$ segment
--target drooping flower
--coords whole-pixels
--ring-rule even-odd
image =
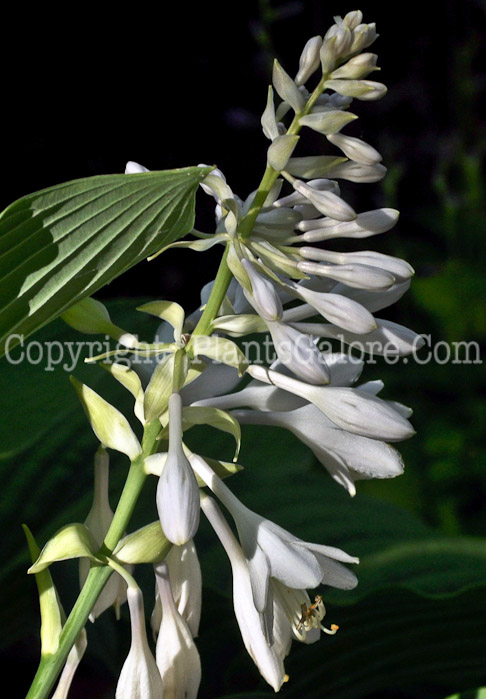
[[[269,581],[271,577],[276,579],[289,588],[302,589],[317,587],[320,583],[343,589],[351,589],[357,585],[356,576],[341,563],[359,563],[358,559],[349,555],[337,548],[306,542],[296,537],[278,525],[250,510],[241,503],[201,457],[195,454],[190,457],[195,470],[230,512],[234,519],[250,573],[251,584],[255,606],[260,613],[268,613],[268,599]]]
[[[161,699],[163,695],[163,686],[161,676],[154,658],[149,647],[146,632],[143,607],[143,597],[140,588],[128,587],[127,596],[130,613],[132,640],[129,653],[121,671],[116,690],[116,699]]]
[[[198,635],[199,624],[201,612],[202,590],[202,579],[199,561],[193,539],[183,546],[173,546],[167,556],[166,561],[168,566],[173,597],[178,611],[185,620],[194,638]],[[151,619],[151,626],[156,636],[159,632],[162,616],[162,607],[157,584],[156,587],[156,600]]]
[[[164,689],[164,699],[196,699],[201,678],[201,665],[199,655],[190,630],[186,622],[179,612],[175,604],[170,581],[169,570],[166,563],[162,562],[155,567],[156,580],[162,607],[162,619],[157,640],[156,653],[156,662],[161,675]]]
[[[235,613],[238,622],[245,648],[268,684],[277,692],[287,679],[284,668],[283,661],[289,650],[291,640],[288,625],[284,624],[281,615],[275,615],[272,620],[272,629],[266,636],[263,631],[261,617],[255,606],[252,592],[251,575],[243,552],[221,512],[212,498],[204,495],[201,502],[201,506],[227,553],[231,564],[233,575],[233,601]],[[269,634],[272,638],[272,642],[268,642]]]
[[[159,479],[156,502],[163,531],[168,540],[177,545],[185,544],[193,537],[197,530],[199,523],[199,490],[196,479],[190,464],[184,453],[182,445],[182,400],[179,393],[173,393],[169,400],[169,449],[166,463]]]
[[[109,485],[109,456],[106,450],[101,446],[95,454],[94,465],[94,482],[93,501],[85,523],[92,534],[97,544],[101,546],[111,524],[114,515],[109,503],[108,489]],[[90,620],[94,622],[105,610],[114,604],[118,616],[120,605],[126,600],[126,583],[117,572],[113,572],[100,594],[90,614]],[[83,586],[90,568],[89,559],[81,558],[79,564],[79,575],[80,587]]]

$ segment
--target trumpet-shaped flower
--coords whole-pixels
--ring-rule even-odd
[[[169,571],[173,596],[178,611],[187,623],[193,637],[198,635],[199,624],[201,612],[202,588],[202,579],[199,561],[193,539],[183,546],[173,546],[167,556],[166,561]],[[156,584],[156,600],[151,619],[151,624],[154,634],[158,634],[162,618],[162,607],[158,588]]]
[[[227,553],[231,564],[233,576],[233,602],[236,616],[246,650],[257,666],[261,674],[277,693],[286,679],[283,661],[289,650],[291,640],[288,626],[284,622],[281,614],[274,616],[272,620],[272,628],[269,634],[273,641],[269,643],[263,631],[260,614],[255,607],[252,593],[251,574],[243,552],[221,512],[212,498],[204,495],[201,502],[201,506]]]
[[[161,699],[163,695],[163,683],[156,662],[148,646],[144,616],[142,591],[138,588],[130,587],[127,592],[127,596],[130,613],[132,639],[129,653],[121,671],[116,690],[116,699]]]
[[[164,699],[196,699],[201,678],[201,667],[199,655],[193,640],[191,632],[186,622],[177,609],[175,604],[171,587],[168,567],[166,562],[162,562],[155,567],[157,585],[162,607],[162,620],[157,641],[156,652],[157,665],[161,675],[164,689]]]
[[[278,580],[287,587],[299,589],[313,588],[322,583],[342,589],[352,589],[357,585],[357,577],[341,563],[359,563],[358,559],[349,555],[337,548],[306,542],[296,537],[278,525],[250,510],[240,502],[200,456],[192,455],[191,462],[196,472],[207,484],[229,511],[234,519],[250,573],[251,584],[255,606],[260,613],[268,612],[267,606],[269,582],[271,577]]]

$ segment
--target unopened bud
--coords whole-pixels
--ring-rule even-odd
[[[320,36],[315,36],[308,40],[302,52],[300,59],[298,72],[295,79],[295,83],[299,86],[305,83],[312,74],[316,71],[319,66],[320,60],[320,51],[323,41]]]

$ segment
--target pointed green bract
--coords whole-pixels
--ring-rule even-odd
[[[16,335],[27,336],[137,263],[188,233],[193,228],[195,192],[199,184],[212,168],[191,167],[176,170],[124,175],[107,175],[92,177],[61,184],[26,196],[11,204],[0,216],[0,356],[20,342]]]
[[[74,378],[70,377],[72,383],[84,408],[93,430],[100,441],[104,446],[126,454],[132,462],[142,452],[141,447],[128,421],[123,414],[94,391]]]
[[[86,557],[93,561],[97,560],[95,554],[99,547],[90,531],[84,524],[77,523],[67,525],[56,532],[52,538],[47,542],[34,564],[29,568],[28,573],[32,574],[36,574],[44,570],[53,562],[75,558]]]
[[[62,614],[57,592],[55,587],[49,570],[45,569],[36,573],[36,581],[38,589],[41,620],[41,628],[40,632],[41,642],[41,656],[55,653],[59,645],[59,639],[62,629]],[[22,526],[26,537],[31,557],[33,563],[37,560],[40,554],[40,550],[29,528],[24,523]]]
[[[121,540],[114,553],[115,560],[129,564],[152,563],[162,561],[170,550],[172,546],[163,533],[160,522],[157,520],[128,535]]]

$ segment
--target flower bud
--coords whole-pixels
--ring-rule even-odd
[[[199,490],[194,473],[184,453],[182,445],[182,402],[179,394],[173,393],[169,400],[169,448],[167,460],[158,482],[156,501],[160,520],[163,531],[168,540],[177,545],[186,544],[195,534],[199,524]]]
[[[125,174],[137,174],[147,172],[149,172],[149,170],[143,166],[133,161],[128,161],[126,165],[125,172]]]
[[[302,194],[323,214],[337,220],[344,221],[351,221],[357,217],[356,213],[346,202],[336,195],[328,191],[319,191],[299,180],[294,180],[292,184],[295,190]]]
[[[331,78],[336,79],[356,79],[365,78],[370,73],[377,69],[376,64],[378,55],[370,53],[363,53],[352,58],[333,72],[332,71]]]
[[[325,88],[333,90],[344,96],[355,98],[365,101],[377,100],[384,96],[388,90],[384,84],[378,82],[367,80],[353,80],[331,79],[326,81]]]
[[[281,302],[273,284],[256,270],[254,264],[243,258],[242,263],[251,281],[252,289],[251,294],[247,291],[247,298],[252,304],[259,315],[266,321],[275,321],[280,319],[283,311]]]
[[[312,74],[316,71],[319,66],[320,60],[320,48],[321,50],[323,39],[319,36],[315,36],[308,40],[302,52],[299,63],[299,69],[294,82],[299,86],[305,83]]]
[[[350,49],[350,53],[353,54],[358,53],[372,44],[378,36],[375,22],[370,24],[360,24],[353,29],[353,34],[352,43]]]
[[[357,138],[341,134],[335,133],[327,136],[328,140],[335,145],[340,148],[347,157],[354,161],[364,165],[374,165],[382,160],[381,154],[371,146],[362,140]]]

